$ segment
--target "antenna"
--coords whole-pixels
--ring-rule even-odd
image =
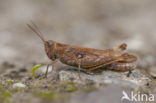
[[[43,38],[43,35],[35,24],[35,23],[33,23],[32,21],[31,22],[33,26],[31,26],[30,24],[27,24],[28,27],[34,32],[37,34],[37,36],[39,36],[42,41],[45,42],[45,39]],[[34,26],[34,27],[33,27]]]

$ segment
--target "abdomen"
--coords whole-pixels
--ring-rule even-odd
[[[116,62],[114,63],[113,63],[104,67],[105,68],[110,70],[121,71],[122,72],[129,71],[133,70],[136,66],[135,64],[129,63],[122,63]]]

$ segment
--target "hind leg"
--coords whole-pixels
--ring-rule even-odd
[[[104,68],[100,68],[90,71],[85,70],[85,73],[91,75],[97,75],[101,74],[104,70],[107,70]]]
[[[132,75],[132,70],[130,70],[127,75],[127,77],[130,77],[131,73]]]

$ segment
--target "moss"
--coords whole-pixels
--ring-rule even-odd
[[[78,89],[77,84],[76,84],[72,82],[63,82],[62,84],[64,87],[65,92],[76,92]]]
[[[3,97],[6,98],[10,97],[11,96],[11,92],[10,91],[6,91],[6,93],[5,91]]]
[[[53,92],[38,92],[40,93],[35,93],[36,96],[46,99],[52,99],[52,100],[57,98],[57,95]]]
[[[90,92],[96,89],[94,86],[90,86],[90,87],[83,88],[82,91],[83,92]]]
[[[66,89],[67,92],[73,92],[77,91],[77,87],[69,86],[67,86]]]
[[[0,92],[2,90],[2,86],[0,84]]]
[[[67,100],[68,97],[74,93],[79,90],[78,87],[78,85],[72,82],[60,82],[62,83],[58,82],[54,82],[56,83],[52,83],[52,85],[46,88],[43,88],[42,86],[40,89],[40,86],[37,90],[36,88],[33,90],[32,86],[30,91],[33,91],[33,94],[37,97],[38,97],[44,101],[45,102],[50,103],[50,101],[62,101]],[[42,90],[43,91],[38,92],[38,90],[41,90],[41,89],[42,88]]]
[[[74,85],[69,83],[69,84],[66,85],[65,91],[68,92],[75,92],[79,89]]]
[[[14,89],[16,88],[12,88],[12,84],[16,83],[18,81],[14,80],[6,80],[3,82],[3,86],[0,85],[0,103],[11,103],[12,100],[13,102],[15,98],[19,98],[17,97],[12,97],[12,95],[17,93],[18,92],[26,93],[30,93],[31,96],[32,94],[32,97],[38,98],[42,101],[41,102],[51,103],[52,102],[62,102],[67,101],[70,96],[74,95],[74,93],[83,92],[88,92],[94,90],[94,87],[92,87],[75,83],[73,82],[61,82],[59,81],[51,82],[51,80],[46,80],[42,79],[40,80],[36,79],[33,84],[28,85],[28,88],[20,88]]]
[[[1,103],[11,103],[11,98],[10,98],[12,94],[10,91],[1,91],[0,93],[0,97]]]
[[[11,85],[18,82],[20,80],[6,80],[6,82],[5,80],[6,84]]]
[[[29,90],[33,90],[33,91],[38,89],[40,87],[34,86],[32,86],[27,89]]]
[[[17,89],[18,92],[22,92],[24,89],[25,88],[19,87]]]
[[[61,99],[61,100],[67,97],[66,96],[65,94],[57,93],[53,91],[52,92],[50,91],[51,92],[47,91],[41,91],[43,92],[35,93],[34,94],[34,95],[44,100],[45,101],[53,101]]]

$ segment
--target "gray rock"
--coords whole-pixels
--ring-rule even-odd
[[[119,84],[123,86],[127,86],[133,88],[139,87],[145,85],[150,81],[151,81],[150,78],[149,78],[137,70],[133,70],[130,76],[128,78],[127,75],[128,72],[120,73],[122,72],[109,71],[105,71],[101,74],[97,75],[91,75],[83,73],[79,74],[81,75],[81,79],[78,78],[78,72],[75,71],[63,70],[59,72],[59,77],[60,81],[71,81],[84,84],[87,83],[89,82],[87,81],[91,81],[98,84]]]

